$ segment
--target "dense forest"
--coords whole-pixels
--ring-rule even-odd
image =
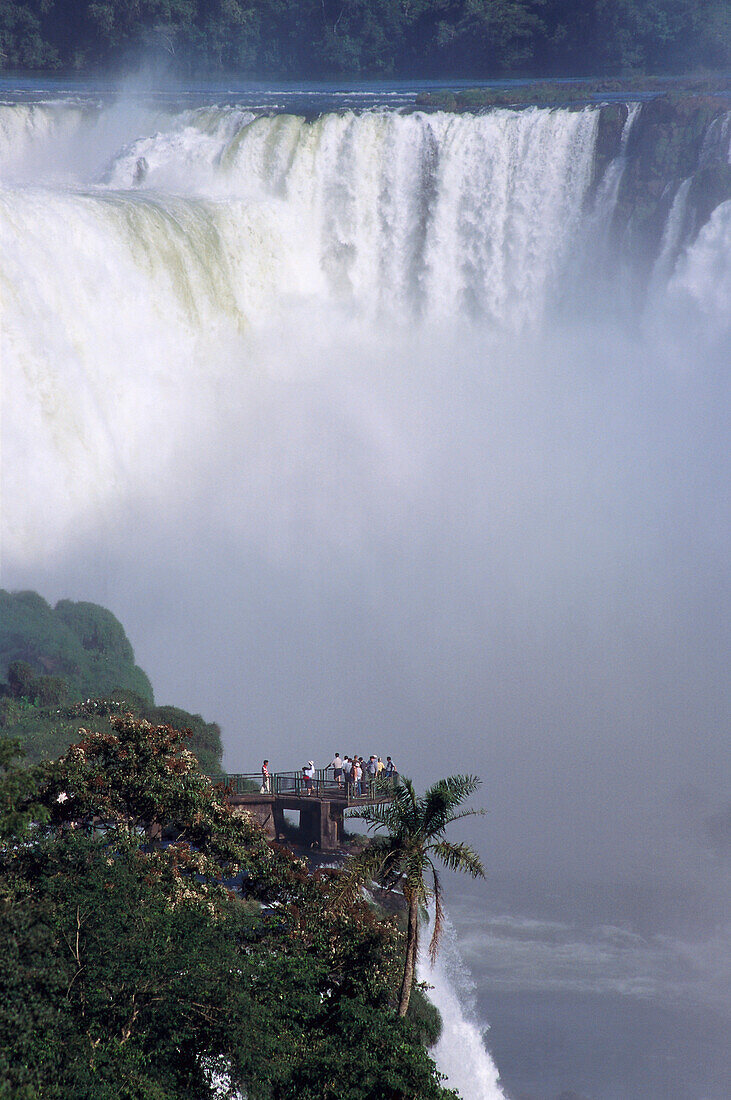
[[[0,734],[18,740],[30,761],[56,757],[78,738],[79,731],[88,721],[88,700],[95,700],[93,711],[98,730],[109,730],[112,717],[125,710],[154,723],[168,723],[191,732],[191,746],[204,769],[213,775],[221,771],[222,741],[218,725],[173,706],[155,706],[151,681],[135,663],[133,649],[122,626],[110,610],[89,602],[61,600],[52,608],[40,594],[30,591],[11,593],[0,589]]]
[[[415,76],[474,77],[516,73],[576,75],[682,71],[700,67],[725,68],[731,60],[730,8],[727,0],[0,0],[0,69],[91,72],[163,58],[178,75],[232,73],[245,77],[325,77],[339,74]]]
[[[83,739],[56,761],[27,766],[15,742],[0,735],[0,1057],[0,1097],[17,1100],[203,1100],[243,1094],[255,1100],[457,1100],[456,1094],[444,1088],[427,1048],[439,1035],[439,1015],[417,986],[404,1019],[395,1011],[406,945],[401,916],[377,910],[332,868],[310,874],[305,863],[266,839],[254,821],[233,811],[222,788],[208,781],[178,730],[122,715],[113,718],[110,732],[92,731],[97,715],[90,711]],[[447,780],[436,789],[443,807],[452,804]],[[166,839],[152,839],[152,824]]]

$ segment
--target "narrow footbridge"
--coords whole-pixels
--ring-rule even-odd
[[[327,776],[325,770],[317,770],[309,784],[301,772],[279,772],[270,774],[267,785],[263,785],[261,772],[218,775],[211,779],[226,786],[230,803],[235,810],[247,812],[256,818],[272,839],[284,838],[284,810],[298,812],[303,843],[325,850],[334,850],[342,843],[345,808],[391,801],[393,784],[390,779],[364,779],[360,790]]]

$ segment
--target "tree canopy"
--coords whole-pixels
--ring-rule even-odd
[[[524,70],[537,74],[599,74],[631,71],[677,71],[699,66],[725,68],[730,58],[729,8],[726,0],[0,0],[0,68],[88,70],[105,66],[121,66],[148,57],[163,57],[177,72],[236,72],[256,79],[267,76],[309,78],[340,74],[423,76],[488,76]]]
[[[154,702],[151,684],[144,671],[135,664],[133,649],[121,624],[109,610],[93,603],[61,600],[52,608],[44,598],[34,591],[8,592],[0,589],[0,677],[6,677],[11,664],[20,661],[29,666],[37,688],[42,691],[44,677],[62,679],[66,685],[68,696],[73,701],[106,695],[117,689],[132,692],[150,705]]]
[[[465,872],[474,877],[485,877],[480,858],[468,844],[449,841],[445,835],[447,828],[458,820],[485,812],[481,810],[461,808],[465,800],[479,788],[481,782],[476,776],[456,775],[438,781],[419,798],[410,779],[399,778],[389,801],[363,807],[350,812],[350,817],[365,820],[375,835],[368,846],[349,861],[346,880],[356,885],[365,879],[372,879],[389,889],[398,886],[403,892],[408,911],[406,944],[399,1002],[399,1013],[404,1016],[408,1010],[418,956],[420,911],[432,900],[434,904],[434,917],[429,956],[435,959],[443,927],[442,889],[436,862],[451,870]]]
[[[127,710],[154,723],[191,730],[191,748],[204,769],[212,774],[221,772],[222,747],[220,726],[174,706],[155,706],[150,679],[135,662],[133,649],[122,625],[110,610],[92,603],[60,600],[53,609],[42,596],[32,591],[12,593],[0,590],[0,732],[20,742],[30,760],[58,757],[76,739],[89,711],[88,700],[98,700],[93,710],[98,730],[111,731],[110,717]]]
[[[58,760],[26,768],[20,785],[10,756],[0,781],[0,943],[0,1096],[26,1100],[170,1100],[219,1096],[223,1084],[255,1100],[457,1100],[443,1085],[414,1024],[397,1016],[395,1005],[403,937],[395,920],[383,919],[362,899],[342,901],[337,870],[313,873],[289,852],[267,842],[257,825],[228,806],[225,793],[202,773],[179,731],[120,714],[111,720],[112,732],[90,731]],[[168,841],[153,841],[148,834],[161,831]]]

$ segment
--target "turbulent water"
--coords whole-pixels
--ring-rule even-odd
[[[472,318],[496,332],[535,329],[564,293],[568,270],[599,225],[607,231],[622,169],[622,156],[612,165],[589,211],[597,111],[497,110],[481,117],[373,112],[332,114],[310,121],[284,114],[262,117],[238,108],[203,108],[178,114],[55,103],[0,106],[0,228],[4,358],[13,367],[7,381],[9,452],[37,456],[9,497],[5,552],[33,553],[40,537],[64,538],[68,525],[115,493],[137,489],[150,472],[141,444],[163,402],[178,425],[186,418],[191,384],[209,394],[225,381],[231,357],[250,358],[246,340],[259,326],[277,324],[293,311],[347,310],[347,318],[398,325]],[[698,325],[724,326],[728,272],[716,270],[727,253],[730,213],[721,207],[672,276],[669,291]],[[659,269],[664,275],[676,258],[681,187],[672,210]],[[155,465],[172,456],[176,432],[156,438]],[[67,505],[47,508],[48,490]]]
[[[442,1031],[433,1053],[448,1087],[455,1089],[464,1100],[500,1100],[504,1095],[499,1081],[498,1072],[485,1047],[484,1027],[476,1023],[473,999],[473,983],[463,964],[452,924],[447,919],[439,953],[433,965],[422,960],[418,973],[418,979],[427,985],[429,997],[439,1010],[442,1023]]]
[[[388,752],[421,783],[455,770],[483,774],[491,813],[472,840],[488,851],[490,871],[566,884],[603,883],[603,922],[639,936],[617,890],[653,880],[714,913],[725,865],[711,822],[723,819],[728,630],[727,381],[731,292],[731,202],[698,221],[689,178],[666,181],[666,220],[657,251],[635,269],[616,215],[642,107],[631,106],[614,159],[596,176],[599,110],[495,110],[476,116],[375,108],[300,115],[243,106],[36,98],[0,104],[0,307],[2,311],[2,544],[4,585],[106,603],[119,614],[161,696],[222,721],[230,770],[250,770],[264,754],[287,767],[340,750]],[[616,1064],[581,1068],[578,1046],[551,1075],[535,1050],[530,1011],[501,1047],[517,1087],[543,1098],[580,1083],[602,1100],[628,1097],[620,1063],[631,1056],[631,1038],[618,1023],[606,1040],[618,1048]],[[496,1073],[473,1018],[465,1018],[446,970],[434,981],[448,1028],[441,1061],[468,1100],[497,1095]],[[676,1092],[648,1068],[642,1098],[722,1097],[726,1087],[705,1072],[700,1050]],[[628,948],[605,991],[635,1004],[660,994],[627,971],[661,965],[657,954]],[[509,1012],[493,953],[513,950],[512,932],[486,938],[478,1011]],[[729,119],[718,118],[704,136],[698,166],[729,161]],[[595,940],[589,931],[547,951],[554,967]],[[692,981],[694,1005],[719,1004],[705,968]],[[719,930],[700,920],[692,935],[716,946]],[[453,1059],[457,1037],[472,1051],[467,1071]]]

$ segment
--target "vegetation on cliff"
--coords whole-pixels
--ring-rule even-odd
[[[47,678],[63,679],[70,701],[105,695],[116,689],[130,691],[149,703],[153,703],[153,692],[148,676],[135,664],[133,650],[122,626],[111,611],[92,603],[61,600],[52,608],[42,596],[32,591],[10,593],[0,589],[0,674],[5,678],[10,664],[15,661],[27,662],[40,679],[36,686],[40,695]]]
[[[0,0],[0,68],[82,70],[127,62],[157,53],[165,57],[180,71],[235,71],[251,76],[317,77],[334,73],[475,76],[521,71],[546,74],[615,73],[625,71],[677,71],[699,66],[725,68],[731,59],[728,6],[725,0],[411,0],[304,0],[111,0]]]
[[[422,107],[461,112],[475,111],[492,107],[567,106],[582,107],[589,103],[617,100],[650,99],[661,97],[675,105],[689,98],[722,96],[718,106],[728,109],[729,83],[725,76],[706,75],[693,77],[631,77],[574,81],[558,80],[536,80],[504,87],[446,88],[419,93],[416,98],[417,106]]]
[[[309,873],[305,864],[266,840],[256,824],[231,812],[223,790],[206,779],[178,731],[121,715],[111,719],[112,732],[89,732],[57,761],[22,769],[7,750],[0,764],[0,1030],[0,1096],[55,1100],[168,1100],[221,1095],[222,1084],[258,1100],[457,1100],[443,1088],[415,1024],[396,1015],[396,1001],[404,938],[396,919],[380,919],[363,899],[343,899],[337,870]],[[162,832],[168,843],[149,839]]]
[[[135,664],[133,649],[121,624],[110,611],[94,603],[60,600],[53,609],[39,594],[31,591],[12,593],[0,589],[0,733],[19,740],[31,761],[57,757],[76,739],[88,711],[79,707],[90,699],[97,700],[95,714],[98,730],[110,731],[109,718],[125,709],[156,724],[168,723],[191,732],[191,746],[205,771],[220,773],[222,750],[219,725],[205,722],[202,717],[171,706],[155,706],[152,688],[147,675]]]

